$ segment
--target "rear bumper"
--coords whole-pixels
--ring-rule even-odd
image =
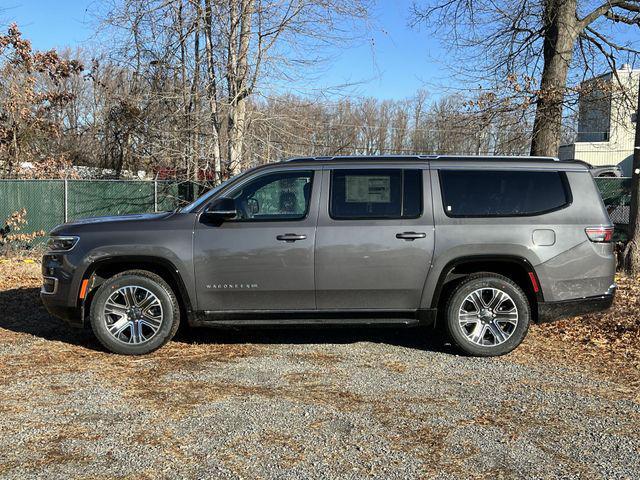
[[[548,323],[565,318],[607,310],[612,306],[615,296],[615,286],[612,286],[607,293],[603,295],[562,301],[550,302],[540,302],[538,305],[538,323]]]

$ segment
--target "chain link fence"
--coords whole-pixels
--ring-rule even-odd
[[[42,230],[48,232],[57,225],[65,222],[88,217],[145,213],[172,210],[193,200],[205,191],[202,186],[192,182],[127,180],[0,180],[0,229],[4,224],[4,220],[14,213],[24,208],[26,212],[27,225],[23,229],[23,234]],[[631,178],[596,178],[595,180],[611,219],[616,226],[619,238],[624,239],[629,221],[631,190]]]
[[[595,180],[608,213],[617,230],[617,236],[620,240],[624,240],[627,234],[627,230],[630,220],[630,206],[632,187],[632,179],[628,177],[620,178],[596,178]]]
[[[4,225],[4,221],[12,214],[24,208],[26,212],[27,225],[22,229],[22,233],[29,233],[43,230],[47,232],[57,225],[66,222],[88,217],[156,212],[174,209],[193,200],[201,193],[201,186],[192,182],[125,180],[0,180],[0,229]]]

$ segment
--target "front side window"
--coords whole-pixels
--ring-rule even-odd
[[[238,213],[235,220],[244,221],[270,221],[293,220],[305,218],[309,210],[313,175],[313,171],[291,171],[287,172],[280,172],[263,175],[249,182],[229,195],[235,202],[235,206]]]
[[[480,217],[525,216],[538,215],[562,208],[571,202],[571,196],[565,174],[561,172],[531,171],[477,171],[440,170],[439,174],[444,208],[447,215],[453,217]]]
[[[331,187],[330,216],[335,219],[386,219],[417,218],[422,214],[422,171],[415,169],[398,169],[344,170],[340,169],[332,172]]]

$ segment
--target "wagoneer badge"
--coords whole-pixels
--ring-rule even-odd
[[[208,289],[254,289],[258,288],[258,284],[249,284],[242,283],[238,284],[207,284],[206,287]]]

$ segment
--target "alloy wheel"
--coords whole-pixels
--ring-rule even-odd
[[[103,316],[107,330],[111,336],[120,342],[127,344],[140,344],[148,341],[158,333],[163,321],[163,310],[159,299],[152,291],[140,286],[130,285],[119,288],[108,297],[103,310]]]
[[[474,290],[463,300],[458,313],[459,324],[462,332],[469,341],[480,346],[495,346],[504,343],[513,335],[518,323],[518,309],[513,299],[505,292],[496,288],[487,287]]]

